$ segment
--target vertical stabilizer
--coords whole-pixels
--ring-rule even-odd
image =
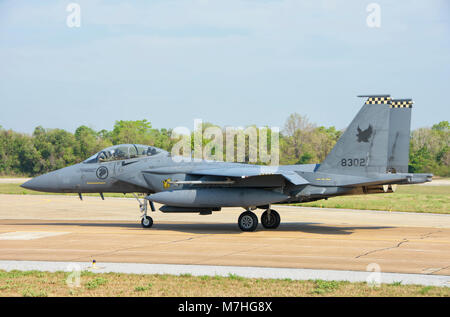
[[[368,96],[358,96],[367,98],[366,102],[340,138],[332,150],[318,169],[318,171],[331,173],[363,176],[373,173],[386,173],[388,162],[388,149],[391,108],[390,106],[391,99],[389,95],[372,95]]]
[[[396,100],[391,100],[390,108],[389,131],[388,158],[388,162],[387,171],[394,173],[408,173],[409,154],[410,134],[411,114],[413,101],[410,99],[398,99]]]

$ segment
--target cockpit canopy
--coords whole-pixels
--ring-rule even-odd
[[[156,155],[165,151],[151,146],[135,144],[121,144],[119,145],[111,146],[95,154],[83,162],[86,163],[92,163],[112,161],[151,156]]]

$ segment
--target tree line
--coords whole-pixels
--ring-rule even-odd
[[[97,131],[84,125],[77,128],[74,133],[69,132],[62,129],[48,129],[38,126],[31,135],[4,129],[0,126],[0,175],[35,176],[70,165],[81,162],[102,149],[117,144],[128,143],[152,145],[170,152],[173,146],[180,139],[174,137],[173,129],[154,129],[149,121],[144,120],[128,121],[120,120],[115,122],[112,130],[103,130]],[[318,126],[310,122],[307,117],[294,113],[289,116],[279,136],[279,164],[296,164],[319,163],[323,161],[343,132],[333,127]],[[416,173],[430,173],[441,176],[450,176],[450,152],[449,148],[450,128],[448,121],[442,121],[429,128],[422,128],[412,131],[410,143],[410,155],[409,171]],[[211,127],[211,123],[204,123],[202,128]]]

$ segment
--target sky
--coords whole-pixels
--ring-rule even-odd
[[[116,120],[149,120],[154,128],[194,127],[194,118],[224,126],[246,126],[252,124],[282,128],[288,116],[294,112],[307,116],[312,123],[344,129],[364,103],[357,95],[372,94],[390,94],[395,98],[413,98],[412,129],[428,126],[450,118],[450,1],[428,0],[364,1],[356,0],[157,0],[128,2],[119,0],[37,1],[20,1],[0,0],[0,125],[4,128],[31,134],[36,126],[65,129],[73,132],[78,126],[86,125],[96,130],[106,129],[111,130]],[[70,3],[78,3],[80,10],[80,27],[69,27],[67,19],[75,11],[67,10]],[[379,27],[373,27],[374,12],[370,3],[378,5]]]

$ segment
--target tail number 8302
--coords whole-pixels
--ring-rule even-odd
[[[341,166],[346,167],[351,167],[366,166],[366,159],[364,158],[343,158],[341,161]]]

